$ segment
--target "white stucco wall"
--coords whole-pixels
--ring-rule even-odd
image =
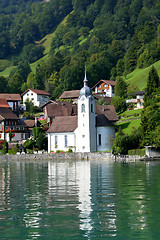
[[[76,132],[76,152],[91,152],[96,151],[96,137],[95,118],[95,102],[93,97],[91,96],[86,98],[85,96],[80,96],[82,97],[78,99],[78,127],[75,132]],[[81,109],[83,103],[85,106],[85,112],[82,112]],[[91,112],[91,105],[92,103],[93,111],[94,112]]]
[[[104,89],[104,93],[100,92],[102,93],[99,92],[97,86],[95,88],[95,93],[99,94],[103,96],[110,97],[114,97],[114,93],[112,92],[112,88],[114,88],[110,85],[109,84],[109,89]]]
[[[58,150],[68,151],[69,148],[71,148],[74,153],[75,149],[76,143],[75,141],[76,141],[75,137],[75,133],[73,132],[69,132],[65,133],[48,133],[48,152],[52,152],[50,151],[56,152]],[[65,148],[65,134],[67,137],[67,145]],[[57,136],[57,145],[55,142],[55,136]]]
[[[24,94],[23,97],[23,103],[24,105],[27,99],[28,99],[33,102],[34,105],[37,106],[38,106],[37,103],[37,94],[29,90],[29,91]]]
[[[97,151],[108,151],[112,149],[113,142],[115,137],[115,128],[113,127],[97,127]],[[101,145],[99,145],[99,134],[101,134]]]
[[[104,90],[106,98],[107,97],[114,97],[114,93],[112,91],[113,87],[110,85],[109,84],[109,89],[106,89]]]
[[[12,133],[16,135],[10,140],[13,141],[17,141],[26,140],[28,136],[28,134],[26,133]],[[4,133],[6,134],[2,133],[1,134],[2,137],[0,138],[6,141],[9,142],[9,133]],[[5,135],[5,140],[4,138]]]
[[[32,91],[30,90],[24,94],[23,97],[23,104],[25,104],[25,103],[27,99],[27,98],[31,101],[33,102],[34,106],[40,106],[48,102],[49,100],[49,96],[45,95],[38,95]]]

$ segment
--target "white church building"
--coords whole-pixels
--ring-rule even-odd
[[[48,152],[56,152],[57,150],[66,151],[71,148],[73,152],[90,152],[103,151],[107,151],[112,149],[112,145],[115,137],[115,126],[104,114],[100,114],[96,115],[95,110],[95,100],[92,94],[92,91],[90,87],[88,87],[88,81],[86,75],[85,71],[84,86],[80,91],[80,96],[78,99],[78,116],[63,116],[55,117],[52,124],[47,132],[48,136]]]

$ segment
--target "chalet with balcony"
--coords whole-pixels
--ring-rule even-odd
[[[24,140],[28,138],[28,132],[26,126],[26,125],[23,120],[19,119],[15,113],[14,113],[10,107],[1,107],[3,105],[0,105],[0,135],[0,139],[7,141],[10,141],[10,134],[12,134],[11,142],[12,141],[19,141]]]
[[[143,109],[145,91],[141,91],[134,93],[130,94],[130,96],[134,96],[134,98],[126,100],[126,102],[128,106],[128,108],[135,109]]]
[[[114,89],[116,82],[117,81],[104,80],[100,80],[97,84],[92,87],[92,91],[94,92],[94,97],[96,97],[96,95],[99,96],[103,97],[107,97],[111,98],[114,97]]]

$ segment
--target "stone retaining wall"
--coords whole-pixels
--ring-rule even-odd
[[[6,155],[0,155],[0,161],[3,160],[19,160],[17,161],[26,160],[68,160],[105,160],[114,161],[129,162],[133,162],[142,160],[146,160],[145,157],[137,156],[116,156],[110,153],[105,153],[97,152],[95,153],[54,153],[50,154],[46,153],[40,154],[28,154],[14,155],[10,154]]]

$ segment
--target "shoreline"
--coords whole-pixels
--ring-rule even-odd
[[[33,154],[29,154],[11,155],[13,154],[0,155],[0,160],[15,160],[19,161],[24,160],[66,160],[108,160],[116,162],[132,162],[145,161],[149,161],[160,160],[160,158],[153,158],[155,157],[149,158],[145,156],[131,155],[119,156],[121,155],[113,155],[112,153],[98,152],[93,153],[87,152],[85,153],[53,153]]]

